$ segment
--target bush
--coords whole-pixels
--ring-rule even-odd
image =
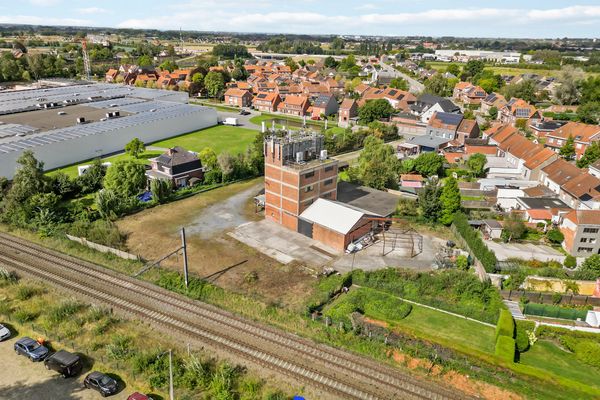
[[[529,337],[527,331],[526,331],[522,329],[517,329],[516,338],[515,340],[516,344],[517,351],[520,353],[526,352],[529,348]]]
[[[581,310],[573,308],[567,308],[553,305],[539,304],[533,303],[529,303],[525,305],[524,314],[541,316],[550,318],[554,318],[574,320],[580,319],[585,320],[587,314],[587,310]]]
[[[497,338],[495,349],[495,355],[507,362],[514,362],[515,358],[515,340],[511,337],[502,335]]]
[[[546,235],[547,239],[551,242],[557,244],[563,243],[564,237],[563,233],[559,230],[555,228],[550,230],[549,230]]]
[[[13,315],[17,322],[21,324],[22,324],[33,321],[37,318],[39,314],[35,312],[23,309],[21,309],[16,311]]]
[[[84,306],[84,305],[75,300],[67,300],[49,309],[47,316],[48,321],[53,324],[58,324],[67,320],[73,315],[80,311]]]
[[[17,290],[16,294],[15,296],[17,300],[23,301],[27,300],[41,292],[38,288],[29,286],[20,286]]]
[[[0,267],[0,285],[16,283],[18,279],[15,273],[11,271],[9,271],[3,267]]]
[[[132,355],[133,349],[131,346],[132,342],[132,338],[127,336],[120,335],[118,334],[113,337],[111,342],[106,347],[106,352],[108,357],[115,360],[121,360],[129,358]]]
[[[513,338],[515,334],[515,323],[513,318],[510,312],[506,309],[500,309],[500,315],[496,327],[496,339],[500,336],[505,336]]]
[[[571,255],[567,255],[564,261],[564,266],[570,269],[576,268],[577,262],[575,257]]]
[[[576,358],[587,364],[600,369],[600,344],[591,340],[581,339],[576,342],[573,349],[575,353]]]
[[[465,240],[473,254],[482,264],[487,272],[494,272],[496,268],[497,260],[494,252],[492,251],[486,246],[478,232],[476,231],[469,225],[467,216],[463,213],[457,213],[454,218],[453,225],[462,238]]]

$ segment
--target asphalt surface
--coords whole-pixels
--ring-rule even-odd
[[[395,77],[400,77],[408,81],[409,85],[409,91],[416,94],[421,92],[425,89],[424,85],[408,75],[397,70],[393,67],[385,63],[380,63],[382,69],[391,74]]]

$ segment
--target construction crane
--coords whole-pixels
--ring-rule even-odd
[[[90,62],[87,50],[87,44],[86,40],[82,40],[82,49],[84,68],[85,77],[88,82],[91,78],[91,71]]]

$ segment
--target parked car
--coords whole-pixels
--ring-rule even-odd
[[[47,348],[31,338],[25,337],[18,340],[14,345],[14,349],[17,354],[26,356],[32,361],[41,361],[45,359],[48,355],[49,351]]]
[[[249,111],[242,109],[239,114],[244,116],[252,114]]]
[[[51,370],[58,372],[65,378],[74,376],[80,373],[82,369],[82,364],[79,356],[68,352],[63,350],[57,352],[46,358],[44,362],[46,369]]]
[[[87,375],[84,380],[84,386],[89,389],[92,389],[97,391],[104,397],[115,394],[118,389],[118,384],[116,380],[100,372],[94,371]]]
[[[10,338],[11,334],[10,330],[1,324],[0,325],[0,341]]]
[[[144,394],[138,393],[140,392],[135,392],[128,397],[127,400],[153,400],[152,398]]]

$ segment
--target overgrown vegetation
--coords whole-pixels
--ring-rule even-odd
[[[481,262],[487,272],[494,272],[496,268],[497,260],[494,252],[487,247],[483,241],[478,231],[476,231],[469,225],[467,216],[462,213],[457,213],[454,218],[453,225],[457,231],[467,244],[475,257]]]

